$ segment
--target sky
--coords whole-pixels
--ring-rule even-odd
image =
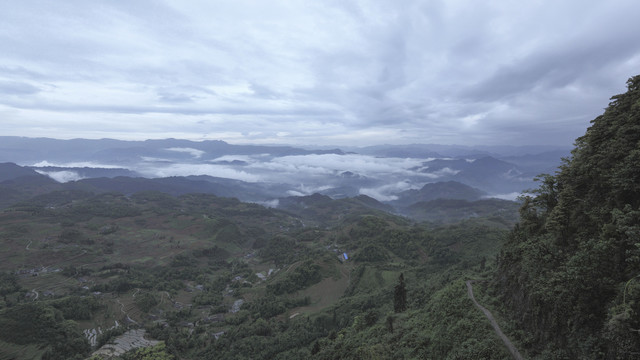
[[[640,2],[636,0],[535,0],[527,1],[495,0],[479,1],[465,0],[251,0],[117,0],[89,1],[3,0],[0,9],[0,134],[14,136],[68,138],[111,138],[131,140],[154,138],[180,138],[192,140],[224,140],[230,143],[355,146],[422,143],[479,145],[538,145],[571,146],[576,137],[583,135],[591,120],[602,113],[611,96],[626,91],[626,79],[640,73]]]

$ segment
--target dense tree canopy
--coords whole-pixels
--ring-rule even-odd
[[[604,114],[593,120],[585,135],[577,139],[571,158],[567,159],[555,175],[541,176],[541,186],[525,198],[521,211],[521,222],[516,226],[500,256],[497,280],[506,291],[505,300],[519,318],[520,326],[530,332],[529,346],[542,357],[593,358],[633,358],[640,351],[640,264],[640,75],[627,80],[628,92],[614,96]]]

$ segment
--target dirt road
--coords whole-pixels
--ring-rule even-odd
[[[523,358],[516,348],[502,331],[497,323],[494,318],[491,312],[478,303],[474,297],[472,284],[474,280],[467,280],[466,284],[468,291],[468,295],[476,307],[484,313],[484,314],[489,320],[497,335],[501,338],[505,345],[511,353],[516,360],[523,360]]]

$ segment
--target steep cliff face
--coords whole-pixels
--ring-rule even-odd
[[[604,114],[593,120],[585,135],[577,139],[575,149],[555,175],[542,175],[540,187],[526,198],[521,209],[521,221],[513,230],[499,257],[499,266],[496,276],[497,287],[503,292],[504,301],[518,318],[519,326],[531,335],[527,341],[531,352],[542,357],[575,358],[607,358],[616,359],[635,358],[640,352],[640,75],[627,80],[628,92],[613,97]]]

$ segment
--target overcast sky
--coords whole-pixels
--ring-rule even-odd
[[[89,1],[5,0],[0,3],[0,131],[1,135],[136,139],[156,138],[219,139],[234,143],[275,143],[327,145],[354,145],[426,143],[457,144],[543,144],[569,146],[606,107],[612,95],[626,91],[625,80],[640,73],[640,0],[533,0],[529,1],[397,0],[298,0],[200,0],[119,0]]]

